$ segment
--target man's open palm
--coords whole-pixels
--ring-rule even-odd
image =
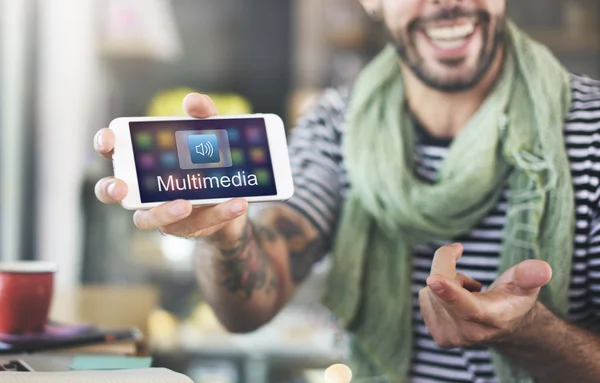
[[[439,248],[434,256],[431,273],[427,281],[427,286],[421,290],[419,296],[421,312],[426,325],[436,343],[441,347],[461,347],[500,340],[520,326],[524,325],[534,311],[541,287],[550,281],[552,274],[550,266],[543,261],[531,260],[525,261],[513,267],[500,276],[485,292],[481,292],[481,285],[468,277],[456,272],[456,262],[462,256],[463,248],[459,243]]]

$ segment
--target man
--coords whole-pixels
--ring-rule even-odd
[[[358,77],[350,89],[326,91],[317,106],[296,127],[289,145],[297,193],[289,202],[267,205],[248,220],[246,202],[238,199],[210,208],[194,209],[183,200],[135,213],[134,221],[141,230],[160,230],[169,235],[202,238],[196,271],[202,292],[226,328],[234,332],[249,332],[268,322],[287,303],[314,263],[330,251],[334,264],[325,302],[352,336],[354,378],[374,377],[391,382],[600,382],[600,339],[595,333],[600,312],[600,189],[600,83],[567,73],[547,50],[531,40],[506,19],[506,0],[363,0],[364,9],[388,28],[392,43]],[[127,190],[121,181],[108,178],[97,183],[97,197],[106,204],[121,201]],[[183,102],[190,116],[201,118],[218,113],[206,96],[191,94]],[[103,129],[96,138],[96,150],[109,158],[115,139]]]

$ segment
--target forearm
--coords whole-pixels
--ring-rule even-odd
[[[264,248],[265,238],[255,224],[248,220],[242,235],[239,239],[230,243],[223,243],[219,241],[205,240],[199,242],[196,263],[197,277],[203,297],[211,306],[225,327],[230,331],[241,332],[253,330],[269,320],[276,312],[283,295],[283,291],[280,287],[281,277],[277,274],[277,269]],[[285,244],[271,245],[271,251],[285,252]]]
[[[320,241],[316,231],[302,219],[282,205],[272,205],[246,221],[240,236],[234,240],[214,237],[207,241],[199,242],[196,266],[198,280],[203,297],[211,306],[222,324],[230,331],[239,332],[251,331],[268,322],[291,298],[296,288],[308,274],[315,257],[321,250],[320,246],[313,246]]]
[[[520,367],[531,374],[538,383],[562,383],[567,382],[590,383],[600,383],[600,337],[586,330],[570,324],[556,316],[539,302],[527,322],[522,328],[517,330],[511,335],[494,345],[497,351],[514,361]]]

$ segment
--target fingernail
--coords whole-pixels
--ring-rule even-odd
[[[175,203],[169,208],[169,212],[173,215],[176,216],[180,216],[185,215],[186,211],[186,210],[185,206],[181,203]]]
[[[96,141],[96,148],[100,150],[102,150],[104,149],[103,142],[103,136],[101,132],[100,132],[98,133],[97,133],[95,141]]]
[[[429,286],[434,292],[439,294],[444,292],[445,290],[445,289],[442,283],[438,282],[433,282],[435,283],[431,283]]]
[[[244,209],[244,207],[242,203],[240,202],[234,202],[230,207],[230,211],[234,214],[238,214],[242,212]]]
[[[118,197],[116,191],[116,182],[113,182],[108,186],[107,191],[110,197],[114,198],[112,199],[117,199]]]

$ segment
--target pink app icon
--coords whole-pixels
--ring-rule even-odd
[[[246,137],[249,143],[254,144],[259,144],[263,142],[263,133],[259,127],[256,127],[252,126],[254,127],[249,127],[245,129],[245,131]]]
[[[154,155],[150,153],[146,153],[139,156],[139,163],[142,168],[146,170],[151,170],[155,168],[156,164],[156,160]]]

